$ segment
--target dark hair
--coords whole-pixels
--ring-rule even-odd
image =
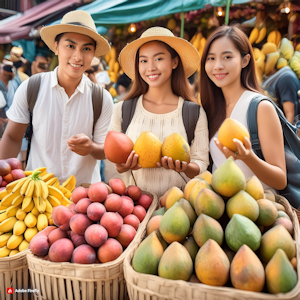
[[[205,66],[208,52],[212,43],[216,40],[225,36],[227,36],[233,42],[243,58],[246,54],[250,54],[250,60],[248,64],[241,72],[241,83],[244,88],[255,92],[264,93],[260,87],[257,79],[255,63],[252,48],[247,36],[239,29],[235,26],[221,26],[212,33],[207,40],[203,52],[201,60],[200,83],[200,100],[206,112],[208,120],[209,134],[210,139],[214,136],[221,124],[226,119],[226,103],[221,88],[217,87],[210,79],[206,73]]]
[[[68,33],[66,32],[59,34],[55,37],[55,43],[56,41],[58,45],[60,41],[60,40],[62,37],[64,33]],[[95,40],[93,39],[94,45],[96,49],[97,44]]]
[[[182,63],[180,57],[176,51],[164,42],[154,40],[162,46],[166,48],[171,55],[172,59],[178,57],[179,59],[178,65],[176,69],[173,69],[172,73],[171,84],[172,90],[174,94],[181,97],[185,100],[193,101],[197,103],[197,101],[193,95],[192,88],[187,79],[185,75]],[[131,99],[143,95],[147,92],[149,87],[147,83],[142,79],[139,73],[139,49],[136,54],[135,63],[135,77],[133,81],[133,84],[130,90],[124,99],[125,100]],[[143,44],[144,45],[147,43]]]

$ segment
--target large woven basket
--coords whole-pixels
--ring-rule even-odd
[[[30,279],[27,261],[26,255],[29,250],[25,250],[11,257],[0,258],[0,299],[5,300],[18,299],[27,300],[31,299],[31,290]],[[7,293],[7,288],[9,288],[12,287],[14,291],[12,295]],[[16,292],[16,289],[25,290],[22,292]]]
[[[149,208],[146,216],[140,226],[134,239],[131,243],[121,255],[121,256],[114,261],[102,264],[92,264],[88,265],[71,263],[56,263],[48,261],[34,255],[29,251],[27,255],[29,269],[31,277],[32,287],[38,291],[33,294],[35,300],[109,300],[128,299],[128,295],[125,282],[123,270],[123,262],[126,255],[136,243],[140,243],[147,224],[153,212],[156,208],[158,204],[157,196],[153,195],[153,202]]]
[[[192,283],[179,280],[171,280],[162,278],[158,276],[144,274],[134,271],[131,265],[132,258],[139,245],[139,241],[136,241],[124,261],[124,274],[127,285],[128,293],[131,300],[180,300],[239,300],[243,299],[252,300],[300,300],[300,254],[299,231],[299,223],[296,215],[286,199],[282,197],[277,201],[285,207],[287,213],[292,219],[294,227],[294,237],[296,241],[297,251],[296,250],[297,260],[297,268],[298,282],[296,286],[291,292],[284,294],[280,294],[274,295],[270,294],[244,291],[228,287],[219,287],[211,286],[199,283]],[[145,229],[143,235],[144,237],[146,234]]]

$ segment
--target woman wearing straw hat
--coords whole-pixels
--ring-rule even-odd
[[[41,81],[36,103],[33,110],[33,133],[30,153],[27,168],[31,170],[42,166],[47,167],[47,171],[55,174],[61,183],[71,175],[75,175],[77,184],[101,181],[97,160],[104,159],[103,145],[110,123],[113,108],[111,95],[107,91],[103,90],[102,112],[93,129],[92,82],[83,74],[89,67],[94,56],[99,57],[109,52],[110,47],[107,41],[97,33],[93,18],[85,11],[73,11],[66,14],[59,25],[53,25],[42,28],[41,37],[47,45],[58,57],[59,65],[54,71],[41,73]],[[5,134],[1,142],[0,153],[0,158],[16,157],[20,149],[21,142],[30,120],[27,98],[27,88],[29,79],[23,82],[17,91],[11,108],[7,113],[9,120]]]
[[[195,101],[190,86],[187,80],[198,68],[200,59],[198,52],[190,43],[183,39],[176,37],[167,29],[159,27],[154,27],[145,31],[140,38],[127,45],[120,53],[119,61],[124,71],[133,81],[132,87],[125,99],[114,106],[111,130],[121,132],[122,112],[122,105],[130,99],[138,97],[133,117],[126,131],[134,143],[143,131],[149,131],[154,134],[163,142],[164,138],[173,133],[178,133],[187,140],[187,134],[183,123],[182,108],[185,100]],[[209,162],[208,155],[208,132],[206,115],[202,107],[195,104],[200,113],[194,132],[194,139],[191,145],[191,163],[174,161],[169,157],[163,157],[156,168],[141,168],[138,162],[138,156],[133,150],[125,164],[116,164],[117,171],[123,175],[122,177],[126,185],[135,184],[134,179],[139,187],[143,189],[161,196],[170,188],[174,186],[183,188],[188,180],[206,170]]]

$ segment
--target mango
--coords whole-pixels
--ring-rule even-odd
[[[116,239],[123,247],[124,248],[128,247],[129,245],[132,241],[136,235],[136,231],[134,227],[128,224],[123,224],[121,227],[121,229]]]
[[[187,215],[189,219],[190,223],[190,225],[192,228],[197,218],[197,216],[195,212],[190,203],[186,199],[182,198],[183,199],[180,199],[178,203],[179,203]]]
[[[267,199],[273,202],[275,202],[275,197],[274,193],[270,190],[265,190],[264,193],[264,197],[261,197]]]
[[[114,260],[118,258],[123,252],[123,248],[122,246],[116,239],[112,238],[108,238],[98,249],[97,256],[100,262],[103,263],[109,262]]]
[[[193,262],[195,262],[195,259],[199,249],[199,247],[195,241],[193,237],[194,236],[189,236],[183,243],[183,245],[187,250],[189,253],[191,257]]]
[[[279,210],[276,212],[278,213],[277,218],[283,217],[288,219],[291,220],[291,219],[286,212]]]
[[[270,293],[275,294],[282,293],[286,293],[292,290],[296,286],[297,282],[297,276],[296,272],[293,267],[286,254],[282,249],[277,249],[274,255],[267,265],[265,270],[266,274],[266,278],[267,288]]]
[[[162,156],[171,157],[175,163],[176,160],[179,160],[181,162],[185,162],[189,163],[190,161],[190,147],[186,140],[179,134],[178,133],[174,133],[164,139],[162,146]]]
[[[137,272],[148,274],[157,275],[158,273],[158,268],[159,262],[164,252],[164,249],[159,239],[157,231],[154,231],[142,241],[138,248],[134,254],[132,261],[132,265],[133,269]]]
[[[256,200],[263,199],[264,197],[264,190],[261,182],[254,174],[253,176],[247,179],[246,184],[245,192],[246,192],[250,195]]]
[[[264,286],[265,280],[265,273],[264,268],[261,262],[254,252],[246,245],[243,245],[238,251],[234,257],[231,263],[230,272],[230,276],[232,284],[235,288],[248,291],[261,292]]]
[[[188,281],[191,276],[193,272],[193,262],[189,253],[185,247],[181,244],[177,242],[173,242],[164,252],[160,260],[158,267],[158,275],[164,278],[176,280],[181,280]]]
[[[166,208],[165,207],[161,207],[161,208],[154,211],[152,215],[152,217],[156,216],[157,215],[164,215],[165,211],[166,213]]]
[[[254,252],[259,248],[261,240],[261,233],[259,229],[254,222],[246,217],[239,214],[234,214],[233,216],[227,225],[225,231],[225,238],[226,242],[230,249],[234,251],[238,251],[241,246],[245,244],[249,246]]]
[[[210,239],[201,247],[196,256],[195,263],[195,270],[197,277],[202,283],[214,286],[222,286],[226,284],[229,278],[230,263],[228,258],[220,246],[216,241]]]
[[[162,155],[162,145],[161,141],[152,133],[147,131],[146,132],[142,132],[141,134],[136,141],[133,148],[134,152],[139,155],[138,162],[139,165],[144,168],[155,168],[157,163],[161,161]]]
[[[199,247],[201,247],[205,244],[207,240],[212,239],[216,241],[219,245],[222,245],[224,237],[224,233],[222,227],[219,222],[212,218],[204,214],[200,214],[202,215],[199,215],[194,225],[193,230],[193,236],[195,240]]]
[[[287,230],[281,225],[278,225],[268,230],[262,237],[259,252],[260,259],[265,263],[269,262],[275,253],[277,249],[283,249],[290,260],[296,255],[296,251],[294,242],[291,236]]]
[[[289,219],[284,217],[280,217],[279,219],[278,217],[272,225],[272,227],[275,227],[277,225],[281,225],[287,229],[287,230],[291,235],[292,237],[294,230],[294,229],[292,221]]]
[[[237,139],[244,143],[244,138],[246,137],[250,140],[250,136],[248,131],[246,127],[238,121],[230,118],[226,118],[219,128],[218,137],[218,139],[222,145],[226,147],[232,151],[235,152],[238,150],[236,145],[233,141],[233,139]]]
[[[196,183],[197,183],[203,179],[203,178],[196,177],[192,179],[191,179],[186,185],[184,189],[184,198],[188,201],[190,201],[190,195],[192,190]]]
[[[104,144],[104,152],[107,159],[112,162],[117,164],[126,163],[128,157],[132,151],[134,145],[131,139],[125,134],[120,132],[110,131],[109,131],[106,136]]]
[[[198,195],[201,191],[204,188],[212,190],[212,186],[209,183],[204,180],[201,180],[195,184],[191,191],[190,196],[189,202],[190,202],[193,208],[195,208],[195,205],[196,199]]]
[[[219,219],[223,214],[225,210],[225,205],[224,201],[221,196],[220,196],[213,191],[209,189],[203,188],[200,192],[196,198],[196,200],[194,206],[197,216],[198,216],[203,213],[204,214],[209,216],[215,219]]]
[[[157,216],[153,216],[149,221],[146,227],[147,236],[148,235],[149,235],[154,231],[159,229],[160,221],[161,221],[162,215],[155,215]]]
[[[241,170],[235,163],[232,157],[230,157],[215,170],[212,176],[212,186],[215,192],[216,192],[222,196],[231,197],[241,190],[245,190],[246,186],[246,179],[244,174]]]
[[[66,238],[62,238],[54,242],[49,249],[49,259],[53,262],[68,262],[71,260],[74,249],[74,245],[73,244],[70,240]]]
[[[242,190],[229,199],[226,205],[226,210],[229,217],[230,219],[235,214],[239,214],[244,216],[248,218],[253,221],[256,221],[259,215],[259,206],[255,199],[247,193]]]
[[[175,241],[179,242],[184,240],[188,234],[190,229],[190,222],[188,217],[183,209],[177,201],[162,217],[160,222],[159,229],[160,232],[165,241],[170,244]]]
[[[257,221],[256,219],[256,224],[260,226],[268,226],[272,225],[275,221],[278,215],[277,209],[276,208],[270,200],[265,199],[256,200],[259,207],[259,215]]]
[[[208,182],[210,185],[211,183],[212,176],[211,172],[207,171],[205,171],[200,174],[194,177],[197,178],[201,178]]]
[[[165,206],[167,210],[172,206],[173,206],[175,202],[177,202],[182,198],[184,197],[184,193],[177,187],[175,186],[171,188],[170,191],[166,197],[165,202]]]

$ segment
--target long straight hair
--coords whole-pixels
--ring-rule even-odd
[[[241,30],[234,26],[221,26],[210,35],[206,42],[201,60],[200,85],[200,97],[203,107],[207,114],[209,130],[209,135],[210,139],[214,136],[220,126],[226,117],[226,105],[224,96],[221,89],[212,82],[205,71],[205,65],[210,47],[213,42],[218,39],[226,36],[232,41],[240,53],[242,58],[246,55],[250,53],[250,60],[248,64],[241,72],[241,85],[248,90],[256,92],[263,93],[262,89],[261,89],[257,79],[254,57],[251,45],[247,37]]]
[[[161,41],[154,41],[158,43],[162,46],[166,48],[171,55],[171,59],[175,59],[177,56],[179,60],[177,68],[172,71],[171,83],[171,87],[174,94],[181,97],[186,100],[192,101],[197,103],[196,99],[193,95],[192,88],[187,79],[185,75],[181,59],[177,52],[167,44]],[[149,86],[141,77],[139,71],[139,49],[136,54],[135,61],[135,76],[132,87],[124,99],[125,100],[131,99],[147,93]]]

